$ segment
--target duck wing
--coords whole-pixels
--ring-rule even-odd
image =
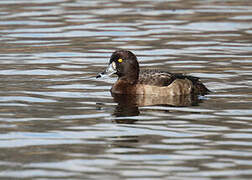
[[[146,69],[144,70],[140,70],[138,82],[140,84],[144,84],[158,86],[167,86],[173,82],[176,78],[173,74],[168,72],[152,69]]]
[[[140,70],[139,76],[138,83],[142,84],[158,86],[169,86],[174,80],[179,79],[187,79],[191,81],[193,85],[193,89],[192,93],[196,94],[200,94],[203,95],[207,94],[212,91],[206,88],[206,87],[200,80],[200,78],[183,74],[181,73],[171,73],[163,71],[157,70],[148,69],[144,70]]]

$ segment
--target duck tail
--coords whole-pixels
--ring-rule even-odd
[[[194,92],[195,94],[204,95],[209,94],[211,92],[201,81],[197,81],[195,85]]]

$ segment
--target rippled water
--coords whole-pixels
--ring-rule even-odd
[[[111,1],[95,0],[91,1],[71,0],[29,0],[1,0],[0,5],[0,147],[0,179],[128,179],[132,180],[163,179],[198,179],[202,180],[215,179],[252,179],[252,173],[252,21],[252,1],[211,1],[183,0],[161,1],[131,1],[117,0]],[[151,97],[147,99],[111,96],[109,90],[115,79],[95,79],[96,74],[104,69],[112,52],[120,47],[131,50],[137,55],[142,68],[158,68],[172,72],[181,72],[200,77],[207,87],[213,91],[210,95],[193,99],[169,99],[169,104],[164,104],[161,100]]]

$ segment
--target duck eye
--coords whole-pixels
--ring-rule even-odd
[[[123,62],[123,59],[119,58],[121,59],[118,59],[118,62],[121,63]]]

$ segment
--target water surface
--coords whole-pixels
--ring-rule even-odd
[[[251,179],[252,175],[252,77],[252,22],[252,3],[248,1],[198,1],[194,0],[154,1],[125,1],[121,0],[109,1],[94,0],[89,2],[66,0],[20,1],[2,0],[0,4],[0,145],[0,179],[127,179],[131,180],[164,179],[198,179],[202,180],[217,179]],[[95,79],[96,75],[105,68],[112,52],[119,48],[129,49],[137,55],[142,68],[155,68],[173,72],[180,72],[200,77],[206,86],[214,92],[204,97],[173,99],[168,99],[166,104],[159,99],[150,97],[146,99],[112,96],[108,90],[116,79]]]

